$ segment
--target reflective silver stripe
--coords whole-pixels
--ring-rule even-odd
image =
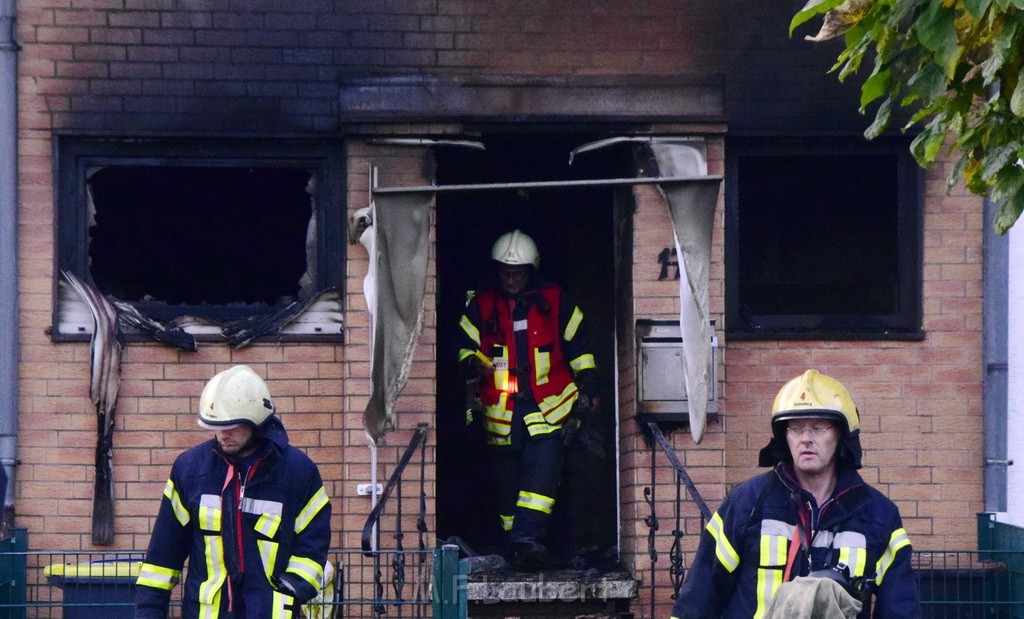
[[[717,511],[705,527],[716,543],[716,556],[725,569],[731,573],[739,566],[740,559],[724,532],[724,523]]]
[[[541,494],[524,491],[520,491],[516,506],[537,511],[551,515],[555,499]]]
[[[835,534],[830,531],[817,531],[812,541],[812,547],[821,548],[828,548],[833,546],[835,541]]]
[[[592,369],[596,368],[596,364],[594,356],[588,353],[580,356],[570,361],[570,366],[575,373],[579,372],[586,369]]]
[[[294,599],[292,596],[277,591],[273,591],[272,598],[272,614],[270,619],[292,619],[292,612],[287,608],[293,603]]]
[[[905,529],[899,528],[892,533],[888,546],[886,550],[876,564],[876,584],[881,585],[886,572],[895,560],[895,556],[900,549],[910,546],[910,541]]]
[[[283,515],[283,506],[282,502],[248,498],[244,498],[241,503],[241,508],[243,512],[254,514],[271,514],[279,516]]]
[[[171,591],[180,578],[180,570],[176,570],[148,563],[142,563],[136,584]]]
[[[204,537],[205,547],[205,559],[207,574],[207,579],[200,585],[198,595],[200,604],[211,605],[219,604],[219,595],[227,574],[224,560],[223,541],[220,536],[208,535]]]
[[[168,479],[165,485],[163,494],[169,501],[173,512],[176,518],[182,526],[187,526],[190,521],[190,515],[187,509],[183,504],[172,480]]]
[[[282,521],[282,517],[275,514],[263,514],[258,520],[254,528],[258,532],[269,538],[273,538],[279,528]]]
[[[761,535],[769,535],[785,537],[788,540],[792,538],[796,526],[782,521],[770,519],[761,520],[761,527],[760,531]]]
[[[839,562],[845,565],[849,566],[852,576],[856,577],[863,576],[865,572],[867,555],[867,544],[865,535],[859,532],[847,531],[836,533],[835,540],[835,546],[839,548]]]
[[[292,556],[289,560],[288,564],[286,568],[286,572],[294,574],[298,576],[308,583],[315,589],[320,589],[323,573],[323,566],[312,560],[304,557],[296,556]]]
[[[322,485],[314,494],[296,517],[294,529],[295,533],[302,533],[320,511],[325,506],[329,503],[329,499],[325,489]]]
[[[277,555],[279,548],[279,544],[275,542],[257,539],[257,545],[268,581],[272,580],[274,570],[276,563]]]
[[[575,307],[563,333],[563,337],[565,341],[572,341],[574,338],[581,323],[583,318],[583,314],[579,307]]]
[[[200,498],[200,504],[198,516],[198,524],[201,529],[207,531],[220,531],[221,526],[222,506],[222,499],[220,495],[204,494]]]
[[[521,320],[517,320],[513,321],[513,331],[526,331],[528,322],[525,318]]]

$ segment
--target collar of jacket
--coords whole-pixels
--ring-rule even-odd
[[[819,525],[820,529],[828,522],[824,519],[827,511],[829,517],[828,521],[835,519],[842,519],[866,506],[866,497],[867,485],[856,470],[848,468],[842,468],[837,471],[836,487],[826,503],[828,509],[823,511],[820,517],[822,521]],[[776,477],[791,494],[797,493],[806,500],[813,500],[812,494],[800,487],[791,465],[787,463],[778,463],[775,468]]]

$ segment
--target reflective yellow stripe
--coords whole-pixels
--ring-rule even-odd
[[[268,581],[272,581],[274,570],[276,563],[277,555],[280,545],[276,542],[265,540],[257,540],[257,545]]]
[[[724,532],[724,524],[720,515],[716,512],[708,523],[706,529],[716,542],[716,555],[719,561],[726,570],[731,573],[739,566],[740,559]]]
[[[219,532],[221,528],[222,506],[222,499],[219,495],[205,494],[200,497],[200,505],[198,513],[198,524],[201,530],[208,531]]]
[[[286,568],[286,572],[297,575],[308,583],[315,589],[320,589],[323,573],[323,566],[309,558],[297,556],[292,556],[289,560],[288,564]]]
[[[768,606],[782,584],[787,556],[789,537],[784,531],[782,527],[794,528],[780,521],[764,520],[762,526],[760,540],[760,566],[757,572],[757,607],[753,617],[759,619],[764,616]]]
[[[322,485],[311,498],[300,512],[296,518],[294,530],[297,534],[302,533],[322,508],[328,504],[329,500],[325,489]]]
[[[881,585],[886,572],[895,560],[895,556],[899,550],[910,545],[910,540],[904,528],[899,528],[892,533],[888,546],[886,550],[876,564],[876,585]]]
[[[204,536],[207,579],[199,586],[198,599],[201,605],[213,606],[218,609],[221,589],[226,577],[227,572],[224,560],[223,541],[220,536],[212,535]],[[216,614],[212,615],[203,614],[206,616],[216,616]]]
[[[571,411],[573,405],[578,397],[577,386],[573,383],[569,383],[561,393],[544,398],[538,405],[544,416],[546,422],[551,425],[557,426],[561,424]]]
[[[834,546],[839,547],[839,563],[849,567],[851,575],[855,577],[863,576],[865,572],[867,555],[866,546],[866,538],[862,533],[854,532],[840,532],[835,535]]]
[[[499,517],[501,521],[501,526],[504,531],[511,531],[514,521],[514,516],[510,515],[500,515]]]
[[[583,370],[597,368],[593,354],[587,353],[580,356],[570,361],[569,364],[575,374]]]
[[[551,366],[550,359],[550,353],[535,349],[534,352],[534,364],[536,372],[536,384],[541,385],[549,382],[549,374]]]
[[[176,490],[172,480],[168,479],[164,489],[163,495],[169,500],[173,512],[181,526],[186,526],[190,521],[190,514],[182,502]]]
[[[281,516],[277,514],[265,513],[258,520],[254,528],[258,532],[269,538],[274,537],[280,525],[282,520]]]
[[[479,347],[481,341],[479,331],[466,315],[463,315],[460,320],[460,326],[469,338]]]
[[[473,349],[466,349],[464,348],[459,350],[458,357],[458,362],[462,362],[467,358],[475,355],[476,351]]]
[[[548,497],[540,494],[524,491],[520,491],[517,503],[517,507],[534,510],[551,515],[555,499],[552,497]]]
[[[164,590],[171,590],[179,580],[181,571],[147,563],[142,563],[136,584]]]
[[[219,614],[222,589],[218,589],[215,593],[211,602],[207,603],[200,602],[199,609],[199,619],[218,619]]]
[[[583,318],[583,314],[579,307],[575,307],[573,312],[567,324],[563,334],[563,339],[566,341],[572,341],[574,338],[581,323]]]
[[[294,601],[293,597],[275,590],[272,596],[272,612],[271,619],[292,619],[292,612],[289,608]]]

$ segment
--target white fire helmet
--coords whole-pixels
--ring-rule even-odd
[[[197,422],[202,427],[210,429],[227,429],[246,423],[255,428],[259,426],[276,411],[268,389],[262,378],[246,365],[237,365],[217,374],[206,383],[201,395]]]
[[[531,265],[535,268],[539,268],[539,253],[535,243],[528,235],[517,229],[499,237],[492,247],[491,258],[497,262],[508,265]]]

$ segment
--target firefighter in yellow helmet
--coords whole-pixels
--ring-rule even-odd
[[[146,557],[137,580],[135,618],[167,618],[169,599],[187,558],[189,566],[183,592],[181,617],[233,617],[237,619],[287,618],[300,615],[300,606],[317,595],[323,584],[330,533],[331,506],[317,467],[303,452],[291,446],[264,380],[248,366],[236,365],[215,375],[204,387],[199,403],[197,425],[213,431],[215,437],[182,453],[175,461],[165,488]]]
[[[673,617],[777,618],[798,616],[863,617],[875,616],[890,618],[914,618],[922,616],[917,585],[910,563],[911,546],[896,505],[862,479],[859,412],[848,390],[838,380],[810,369],[786,383],[775,398],[770,419],[772,437],[760,455],[759,464],[774,469],[735,486],[715,512],[702,535],[696,555],[673,610]]]
[[[496,282],[476,292],[468,302],[457,335],[458,362],[466,378],[479,378],[478,397],[482,406],[492,471],[498,499],[499,524],[506,534],[507,555],[515,568],[526,571],[544,568],[547,558],[545,540],[561,479],[564,427],[571,414],[593,416],[598,409],[596,368],[583,312],[558,284],[542,280],[537,273],[541,258],[534,240],[518,229],[499,236],[490,251]]]

